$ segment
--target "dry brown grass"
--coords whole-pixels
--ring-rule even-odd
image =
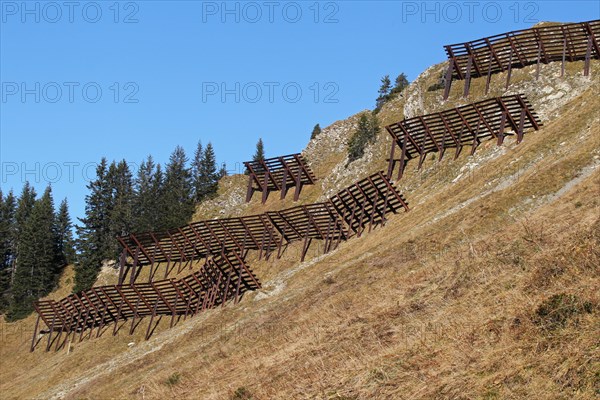
[[[61,388],[65,398],[118,399],[126,398],[289,399],[455,398],[474,399],[534,398],[593,399],[600,393],[600,169],[600,145],[598,81],[591,88],[559,110],[564,117],[546,121],[544,130],[527,134],[522,145],[510,140],[501,149],[488,142],[471,158],[465,150],[458,160],[428,161],[420,172],[411,164],[400,183],[411,204],[412,212],[392,217],[388,224],[358,239],[352,239],[327,256],[298,265],[298,246],[291,246],[282,259],[267,262],[250,259],[250,263],[265,284],[260,292],[247,295],[239,305],[211,311],[168,330],[163,322],[148,343],[142,340],[145,322],[132,338],[122,333],[74,344],[71,353],[27,353],[33,318],[1,327],[24,334],[4,335],[0,351],[0,392],[4,398],[47,398]],[[252,202],[243,212],[263,212],[260,202]],[[289,206],[272,196],[267,208]],[[570,301],[566,306],[551,299],[564,294]],[[307,189],[305,201],[319,196]],[[66,294],[66,284],[54,297]]]

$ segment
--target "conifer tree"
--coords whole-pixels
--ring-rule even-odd
[[[381,84],[380,88],[378,92],[379,96],[376,100],[376,111],[378,111],[389,98],[390,91],[391,89],[391,82],[389,76],[390,75],[385,75],[381,80]]]
[[[319,124],[316,124],[313,129],[312,133],[311,134],[311,140],[317,137],[321,132],[322,131]]]
[[[259,139],[256,145],[256,151],[254,155],[253,156],[253,161],[263,161],[265,158],[264,145],[261,137]]]
[[[156,230],[157,225],[158,226],[160,207],[157,201],[161,196],[162,176],[160,169],[160,165],[155,165],[152,156],[149,155],[146,160],[141,163],[135,182],[134,189],[133,212],[133,232],[144,232]]]
[[[86,186],[90,192],[86,197],[85,217],[80,220],[81,225],[76,227],[78,234],[77,246],[78,254],[75,266],[75,292],[88,289],[92,286],[95,281],[103,260],[112,256],[112,244],[115,238],[111,236],[109,217],[110,209],[112,201],[111,190],[108,180],[108,173],[107,160],[103,157],[96,169],[96,178]]]
[[[47,295],[56,285],[58,278],[63,266],[59,252],[58,239],[53,201],[50,187],[48,187],[41,198],[36,200],[29,216],[21,229],[21,235],[19,239],[17,263],[12,288],[12,294],[9,312],[7,316],[7,320],[15,320],[27,316],[33,309],[33,302],[43,296]]]
[[[162,198],[162,212],[164,217],[161,224],[163,229],[177,227],[188,223],[193,214],[194,208],[192,193],[191,173],[187,166],[188,160],[182,147],[177,146],[171,155],[168,163],[166,169],[164,184],[164,190]]]
[[[379,122],[374,114],[368,115],[364,112],[360,117],[357,128],[350,140],[348,146],[348,163],[361,158],[364,154],[365,147],[370,143],[373,143],[379,130]]]
[[[202,166],[204,162],[204,150],[201,141],[199,141],[196,148],[191,166],[192,181],[194,201],[198,204],[202,199]]]
[[[74,246],[74,241],[72,233],[72,224],[68,209],[68,203],[66,197],[60,204],[56,219],[57,230],[59,251],[62,263],[66,265],[74,262],[75,255]]]
[[[109,168],[107,179],[109,184],[111,193],[108,220],[110,233],[110,238],[107,246],[111,247],[111,253],[107,255],[109,259],[117,256],[118,244],[114,237],[125,235],[131,232],[133,215],[132,207],[133,195],[133,189],[132,174],[126,161],[123,160],[118,163],[113,162]]]
[[[403,91],[409,84],[409,82],[405,73],[401,73],[396,79],[395,81],[395,85],[391,92],[391,94],[399,93]]]
[[[199,177],[200,180],[198,197],[200,202],[201,201],[208,199],[212,197],[217,193],[219,176],[217,170],[216,158],[212,144],[209,142],[204,151],[204,153],[201,161]]]
[[[16,204],[16,200],[11,190],[5,197],[0,189],[0,312],[5,312],[8,308],[11,284],[11,274],[13,262],[16,255],[16,222],[15,218]]]

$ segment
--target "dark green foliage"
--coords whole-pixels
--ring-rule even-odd
[[[402,92],[409,84],[406,74],[402,73],[396,78],[394,87],[392,88],[390,79],[388,74],[381,79],[381,84],[376,101],[376,107],[373,113],[378,113],[382,106],[397,94]]]
[[[594,312],[592,303],[580,299],[575,295],[562,293],[551,296],[539,305],[535,312],[533,320],[536,324],[547,330],[553,330],[564,327],[568,321],[582,314]]]
[[[168,163],[166,169],[164,184],[164,189],[162,199],[162,208],[160,212],[163,217],[160,226],[161,229],[171,228],[181,226],[187,223],[193,215],[194,209],[194,204],[192,196],[192,190],[191,173],[187,166],[187,158],[184,149],[178,145],[171,155]]]
[[[313,129],[312,133],[311,134],[311,140],[317,137],[321,132],[322,131],[319,124],[316,124]]]
[[[256,145],[256,151],[254,155],[253,156],[253,161],[263,161],[265,158],[264,145],[261,137],[259,139]]]
[[[383,105],[388,100],[391,88],[391,82],[389,76],[390,75],[385,75],[381,80],[381,85],[378,91],[378,96],[376,100],[376,110],[379,110]]]
[[[222,171],[217,171],[217,165],[214,150],[210,141],[203,151],[201,143],[199,142],[192,165],[192,171],[194,191],[194,198],[197,203],[213,197],[216,195],[218,187],[218,180],[220,179]]]
[[[69,215],[67,198],[65,198],[61,203],[56,218],[59,252],[61,256],[61,261],[64,265],[73,263],[75,258],[74,243],[72,232],[72,223]]]
[[[75,266],[75,281],[74,292],[89,289],[95,281],[103,260],[110,257],[114,239],[111,235],[109,218],[112,200],[112,190],[109,185],[107,159],[103,158],[96,169],[96,179],[90,182],[87,187],[90,192],[86,197],[85,217],[80,220],[82,226],[77,226],[78,238],[77,245],[79,254]]]
[[[203,178],[201,175],[202,168],[204,161],[204,149],[202,145],[201,141],[199,141],[196,148],[191,166],[192,181],[194,196],[194,201],[198,204],[201,200],[201,194],[203,191],[202,183],[203,185]]]
[[[427,91],[434,91],[442,89],[446,88],[445,87],[445,73],[441,73],[438,79],[437,83],[430,85],[427,89]]]
[[[12,269],[16,254],[16,221],[15,217],[16,207],[16,200],[11,190],[5,198],[0,189],[0,312],[5,312],[8,306],[9,301],[12,273]]]
[[[118,163],[112,162],[109,168],[107,177],[110,193],[110,197],[108,210],[109,214],[109,222],[108,227],[109,231],[110,241],[107,245],[110,249],[108,254],[108,258],[117,257],[118,245],[114,239],[117,236],[125,235],[131,232],[133,216],[132,204],[133,200],[133,189],[132,174],[126,161],[123,160]]]
[[[169,376],[165,382],[168,386],[173,386],[177,385],[180,381],[181,379],[181,375],[177,372],[175,372]]]
[[[406,74],[402,73],[396,78],[394,88],[392,89],[390,94],[394,94],[402,92],[409,84]]]
[[[56,285],[59,276],[64,266],[58,244],[59,240],[52,196],[49,186],[41,198],[36,200],[29,216],[20,229],[20,234],[18,246],[18,254],[12,286],[12,293],[10,307],[6,319],[13,321],[27,316],[33,309],[33,302],[43,296],[47,295]]]
[[[160,202],[156,200],[162,198],[163,184],[163,179],[161,166],[154,163],[152,156],[149,155],[146,160],[141,163],[134,185],[133,214],[133,219],[132,223],[134,232],[146,232],[155,230],[159,227],[161,218],[160,209]]]
[[[348,146],[348,164],[360,158],[364,155],[364,151],[367,145],[374,142],[379,131],[379,122],[374,114],[363,113],[360,117],[357,128],[350,140]]]
[[[243,387],[238,387],[233,394],[230,399],[233,400],[251,400],[254,398],[250,391],[245,387],[241,386]]]

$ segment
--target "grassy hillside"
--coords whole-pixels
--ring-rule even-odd
[[[130,337],[123,332],[77,343],[60,352],[28,351],[34,317],[12,324],[1,323],[0,392],[3,398],[275,399],[470,398],[570,398],[591,399],[600,395],[600,127],[600,62],[592,63],[592,79],[581,77],[582,63],[568,63],[567,77],[559,78],[560,64],[543,65],[540,82],[533,80],[533,67],[513,71],[513,84],[506,93],[526,93],[544,121],[543,130],[527,133],[519,146],[509,137],[501,148],[491,141],[482,143],[473,157],[466,148],[456,161],[450,154],[441,162],[429,158],[420,172],[412,161],[399,185],[411,204],[411,212],[394,215],[385,227],[351,240],[324,257],[315,247],[305,263],[299,264],[298,246],[289,248],[281,260],[248,260],[264,284],[262,290],[247,295],[238,305],[210,311],[169,328],[166,320],[148,342],[142,341],[146,322]],[[301,202],[314,202],[371,172],[384,168],[390,142],[384,131],[362,159],[345,168],[345,145],[356,123],[356,115],[329,127],[304,150],[321,181],[303,191]],[[483,99],[484,79],[474,79],[470,99],[461,99],[462,82],[455,82],[449,102],[441,102],[441,91],[426,90],[439,79],[443,65],[430,67],[398,98],[386,105],[379,114],[382,125],[412,116]],[[251,213],[287,207],[295,203],[272,196],[264,207],[258,198],[236,210],[243,201],[246,176],[232,176],[223,181],[219,197],[197,209],[196,219]],[[495,75],[490,96],[502,95],[505,76]],[[67,270],[56,298],[68,293],[72,272]],[[114,278],[108,271],[100,276],[104,283]]]

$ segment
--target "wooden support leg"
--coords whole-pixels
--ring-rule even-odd
[[[138,296],[135,307],[133,311],[132,321],[131,326],[129,331],[129,335],[132,335],[134,331],[135,327],[135,322],[137,315],[137,311],[139,307],[140,299]]]
[[[130,285],[131,285],[135,282],[137,269],[138,265],[140,248],[138,247],[137,246],[135,253],[132,267],[130,279]]]
[[[264,182],[263,180],[262,191],[262,204],[265,204],[267,200],[268,196],[268,187],[269,171],[265,171]]]
[[[250,202],[254,192],[253,183],[253,178],[252,173],[250,173],[247,191],[246,198],[246,202]]]
[[[157,298],[152,312],[145,336],[145,340],[148,340],[150,336],[150,332],[154,317],[155,317],[159,300],[158,298]]]
[[[561,70],[561,77],[565,76],[564,75],[565,69],[566,55],[566,51],[567,41],[566,36],[563,41],[562,59]]]
[[[120,257],[120,267],[119,272],[118,285],[122,285],[125,276],[125,272],[124,270],[126,262],[127,252],[126,248],[125,250],[124,248]]]
[[[299,197],[302,187],[302,176],[303,170],[304,169],[300,168],[295,178],[296,178],[295,187],[294,197],[294,201],[298,201]]]
[[[539,80],[540,71],[541,53],[541,43],[538,43],[537,55],[536,68],[536,80]]]
[[[507,74],[507,78],[506,82],[505,89],[508,89],[510,82],[512,71],[512,67],[513,51],[511,46],[511,51],[510,53],[508,67]]]
[[[117,316],[114,327],[113,328],[113,336],[115,336],[117,332],[118,328],[119,321],[120,317],[122,314],[122,307],[124,300],[122,297],[121,300],[119,304],[117,312]]]
[[[38,314],[34,328],[30,350],[30,352],[33,352],[35,348],[38,330],[39,326],[39,322],[41,318],[42,317]]]
[[[505,127],[507,115],[506,111],[504,111],[501,117],[499,129],[497,135],[497,144],[498,146],[502,145],[505,137],[504,130],[505,132]]]
[[[231,281],[231,276],[232,272],[230,271],[227,278],[225,287],[223,299],[221,307],[224,308],[227,300],[229,290],[229,286]]]
[[[307,236],[306,236],[302,251],[301,260],[301,262],[304,262],[307,252],[312,241],[312,238],[310,238]]]
[[[234,300],[234,304],[237,304],[239,301],[239,296],[241,281],[242,279],[241,272],[238,272],[238,278],[236,284],[235,296]]]
[[[284,169],[283,174],[283,176],[281,188],[280,200],[282,200],[285,198],[287,191],[287,186],[288,170],[286,169]]]
[[[394,167],[395,162],[394,161],[394,156],[396,144],[396,142],[394,138],[392,138],[391,148],[390,153],[388,167],[387,175],[386,175],[388,179],[391,179],[392,174]]]
[[[443,99],[446,100],[448,99],[450,90],[451,88],[452,79],[454,64],[454,60],[450,58],[448,69],[446,73],[445,80],[445,88],[443,96]]]
[[[590,64],[592,45],[592,36],[588,38],[584,67],[584,76],[589,76],[590,70]]]
[[[402,143],[401,155],[399,165],[399,170],[397,179],[399,180],[402,178],[405,167],[407,156],[407,139],[406,135],[404,135]]]
[[[468,97],[470,88],[471,80],[471,72],[473,60],[473,56],[469,55],[467,63],[467,67],[466,74],[464,89],[463,93],[463,97]]]
[[[492,63],[491,56],[488,63],[488,68],[486,82],[485,95],[487,95],[489,91],[491,79],[491,71]]]
[[[46,347],[46,351],[49,351],[52,341],[51,343],[52,334],[54,330],[56,317],[56,313],[54,313],[53,316],[50,329],[48,335],[48,342]]]

